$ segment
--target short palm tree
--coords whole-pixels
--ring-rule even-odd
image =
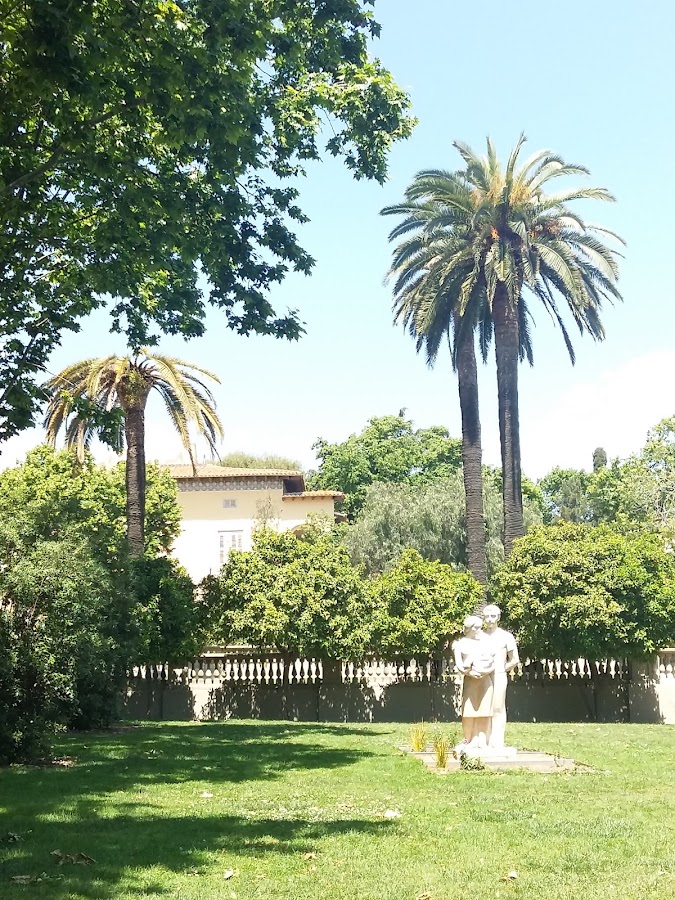
[[[588,225],[568,206],[573,200],[614,200],[605,189],[590,187],[546,193],[553,178],[588,174],[584,167],[568,164],[549,151],[539,151],[519,166],[519,158],[525,139],[522,134],[502,169],[492,143],[488,138],[486,157],[479,157],[466,144],[454,143],[466,166],[459,171],[431,170],[419,173],[406,193],[406,203],[390,212],[404,212],[410,217],[419,206],[425,233],[440,246],[438,233],[445,233],[449,241],[439,268],[439,282],[456,299],[456,316],[466,320],[467,329],[478,327],[483,350],[494,335],[496,353],[504,503],[504,539],[506,554],[523,529],[518,401],[518,363],[524,354],[531,358],[523,332],[527,324],[524,289],[540,301],[560,326],[572,362],[575,354],[558,305],[562,300],[579,329],[600,341],[605,335],[599,316],[603,301],[619,299],[617,254],[603,243],[606,235],[619,239],[608,230]],[[430,217],[427,205],[436,206],[436,215]]]
[[[96,418],[81,411],[83,401],[93,410],[121,410],[121,423],[107,439],[118,452],[126,451],[127,527],[129,550],[132,556],[141,556],[144,550],[145,503],[145,408],[151,391],[156,391],[163,399],[170,418],[195,468],[195,462],[189,430],[191,425],[206,439],[212,452],[216,453],[216,437],[222,438],[222,426],[216,412],[213,394],[197,375],[203,375],[219,383],[218,378],[210,371],[175,358],[153,353],[144,348],[139,354],[123,357],[112,356],[81,361],[65,368],[44,385],[50,396],[45,421],[48,440],[54,443],[61,428],[65,427],[67,446],[76,448],[81,457],[97,431]]]

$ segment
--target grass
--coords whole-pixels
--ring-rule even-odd
[[[231,722],[225,723],[147,725],[111,733],[67,736],[58,751],[75,760],[71,767],[0,769],[0,898],[123,899],[134,898],[300,900],[445,900],[488,898],[626,900],[672,896],[675,889],[675,771],[673,764],[673,729],[667,726],[609,725],[511,725],[507,736],[518,745],[576,759],[594,768],[591,774],[460,773],[439,777],[395,748],[407,740],[410,727]],[[42,876],[48,878],[22,885],[11,881],[14,876]]]

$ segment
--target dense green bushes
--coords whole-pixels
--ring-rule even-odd
[[[581,656],[593,659],[617,656],[639,658],[648,655],[675,639],[675,563],[660,534],[648,531],[619,532],[607,526],[591,526],[561,522],[535,529],[516,543],[511,556],[495,577],[492,587],[493,599],[503,607],[506,618],[517,634],[524,649],[537,655],[570,659]]]
[[[218,644],[241,641],[260,647],[273,646],[288,652],[343,658],[357,658],[369,652],[424,654],[434,652],[445,639],[460,627],[462,617],[474,609],[481,596],[480,585],[469,575],[460,573],[441,563],[423,560],[415,550],[408,550],[387,574],[368,581],[360,568],[353,566],[337,532],[326,532],[301,541],[289,533],[281,534],[264,530],[257,534],[253,551],[231,554],[219,577],[208,578],[204,585],[204,603],[211,613],[210,639]]]
[[[148,467],[148,557],[131,563],[126,549],[124,471],[96,466],[89,459],[81,466],[72,453],[40,448],[30,454],[24,464],[0,474],[0,761],[36,758],[46,754],[55,730],[65,727],[96,727],[108,724],[117,715],[117,703],[128,666],[140,658],[166,659],[192,651],[199,640],[198,607],[193,603],[193,584],[174,562],[155,554],[166,553],[180,523],[174,479],[156,467]]]
[[[373,650],[386,656],[427,654],[440,652],[447,638],[461,632],[463,618],[473,612],[483,598],[482,586],[469,574],[458,572],[446,565],[423,559],[416,550],[405,550],[395,566],[388,572],[372,580],[370,587],[374,602],[374,612],[370,643]]]

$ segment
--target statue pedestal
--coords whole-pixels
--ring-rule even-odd
[[[459,759],[463,754],[472,759],[490,760],[495,762],[512,760],[516,759],[518,752],[516,747],[507,746],[497,747],[483,746],[485,747],[474,747],[461,743],[454,748],[455,757]]]

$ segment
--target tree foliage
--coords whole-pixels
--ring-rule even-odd
[[[368,654],[428,654],[440,649],[450,633],[461,631],[461,619],[479,603],[483,593],[476,579],[440,563],[425,560],[414,550],[405,551],[395,566],[382,578],[365,579],[361,567],[352,564],[342,542],[342,528],[326,529],[320,521],[307,526],[300,540],[290,532],[257,531],[252,551],[231,552],[218,577],[208,577],[202,585],[204,605],[209,612],[209,638],[218,643],[242,641],[258,647],[273,647],[283,652],[340,659],[358,659]]]
[[[120,464],[110,469],[96,465],[88,455],[80,464],[75,454],[68,451],[56,451],[46,445],[29,452],[24,463],[0,473],[0,518],[13,520],[28,545],[41,540],[49,540],[68,531],[91,546],[95,555],[107,565],[116,568],[124,564],[126,540],[126,506],[124,465]],[[146,554],[151,557],[167,553],[180,530],[180,511],[177,501],[177,486],[167,469],[154,464],[148,465],[147,488],[147,529]]]
[[[539,485],[545,504],[545,521],[549,523],[558,519],[575,523],[590,522],[593,517],[593,512],[589,498],[588,492],[592,476],[582,470],[556,468],[539,481]]]
[[[131,603],[116,588],[110,572],[95,557],[90,547],[72,535],[28,545],[16,528],[5,520],[0,530],[0,656],[4,657],[0,672],[0,760],[34,759],[47,754],[54,731],[67,725],[106,725],[114,714],[117,693],[131,641],[128,625]]]
[[[364,505],[355,520],[346,531],[344,539],[354,563],[361,566],[368,575],[384,572],[394,566],[406,547],[414,549],[426,560],[436,560],[464,571],[468,566],[464,490],[461,472],[456,472],[449,477],[419,484],[373,484],[368,488]],[[492,575],[504,560],[502,529],[503,518],[500,480],[496,473],[486,469],[484,473],[484,508],[487,567],[488,575]],[[525,499],[525,521],[528,528],[541,523],[542,519],[538,504]]]
[[[219,458],[218,464],[225,467],[249,469],[273,469],[292,470],[302,472],[302,467],[298,461],[282,456],[271,454],[257,455],[239,451],[234,451]]]
[[[448,637],[461,633],[463,618],[473,612],[483,598],[483,590],[479,582],[469,574],[461,573],[442,563],[423,559],[416,550],[408,549],[403,552],[392,569],[373,581],[371,585],[374,599],[374,617],[370,643],[375,652],[389,657],[403,655],[424,656],[441,652]]]
[[[675,638],[675,564],[660,535],[650,532],[620,533],[606,525],[593,526],[560,522],[535,529],[516,543],[511,557],[496,575],[492,585],[493,598],[503,609],[525,650],[533,654],[570,659],[582,656],[592,659],[602,659],[614,656],[640,658],[651,654]]]
[[[308,273],[313,261],[298,243],[292,228],[306,219],[296,203],[297,191],[282,180],[299,173],[305,160],[318,158],[322,150],[343,158],[355,176],[384,180],[389,145],[410,133],[409,101],[377,59],[368,57],[368,43],[380,30],[363,0],[224,0],[100,2],[86,5],[69,0],[35,0],[6,4],[0,23],[0,216],[4,238],[0,250],[0,440],[30,424],[40,392],[34,380],[65,329],[77,330],[80,319],[109,298],[113,329],[125,333],[133,349],[155,342],[161,332],[195,337],[204,331],[206,301],[222,311],[226,325],[242,335],[255,332],[295,338],[303,331],[296,311],[277,314],[266,293],[290,268]],[[328,126],[325,147],[321,147],[324,120]]]
[[[253,551],[231,552],[219,576],[207,578],[203,584],[204,602],[210,613],[210,638],[219,643],[242,641],[260,647],[275,647],[282,651],[312,656],[324,655],[334,658],[360,657],[368,646],[372,615],[370,594],[359,570],[352,565],[346,550],[330,533],[317,535],[311,541],[299,540],[292,534],[262,529],[256,533]]]
[[[192,651],[199,640],[199,610],[194,605],[192,584],[173,561],[155,555],[167,553],[180,525],[176,484],[167,471],[151,466],[148,475],[148,523],[146,557],[129,563],[126,540],[124,471],[120,465],[111,470],[94,465],[88,456],[81,465],[74,453],[42,447],[31,452],[23,465],[0,472],[0,760],[31,759],[45,754],[55,730],[70,725],[93,727],[109,723],[117,714],[117,702],[127,667],[141,658],[170,659]]]
[[[351,435],[345,442],[331,444],[320,438],[314,446],[319,460],[318,472],[310,473],[309,482],[312,489],[340,490],[345,494],[344,509],[352,519],[363,506],[368,486],[376,482],[403,483],[424,483],[447,476],[458,470],[461,464],[461,442],[450,437],[446,429],[439,426],[415,430],[412,422],[401,416],[372,417],[361,433]]]
[[[584,167],[568,164],[549,150],[541,150],[521,163],[520,156],[526,138],[521,135],[504,166],[500,163],[493,142],[488,138],[486,155],[481,157],[462,141],[453,143],[464,163],[457,172],[436,169],[420,172],[406,191],[404,203],[383,210],[387,214],[403,214],[407,221],[400,228],[400,237],[413,228],[423,231],[424,242],[415,234],[399,250],[399,260],[414,260],[402,277],[420,278],[420,268],[440,289],[426,292],[412,318],[417,334],[436,329],[432,344],[443,336],[450,313],[439,315],[437,306],[456,307],[461,320],[454,329],[470,336],[476,328],[484,355],[494,335],[496,358],[504,508],[504,541],[508,556],[513,541],[523,533],[523,519],[518,401],[518,362],[524,356],[533,362],[525,294],[544,306],[560,327],[572,361],[575,354],[558,304],[565,304],[577,328],[600,340],[604,334],[599,314],[603,301],[619,299],[617,254],[604,244],[609,231],[586,224],[570,205],[580,200],[613,200],[607,190],[593,187],[552,190],[554,179],[589,174]]]

